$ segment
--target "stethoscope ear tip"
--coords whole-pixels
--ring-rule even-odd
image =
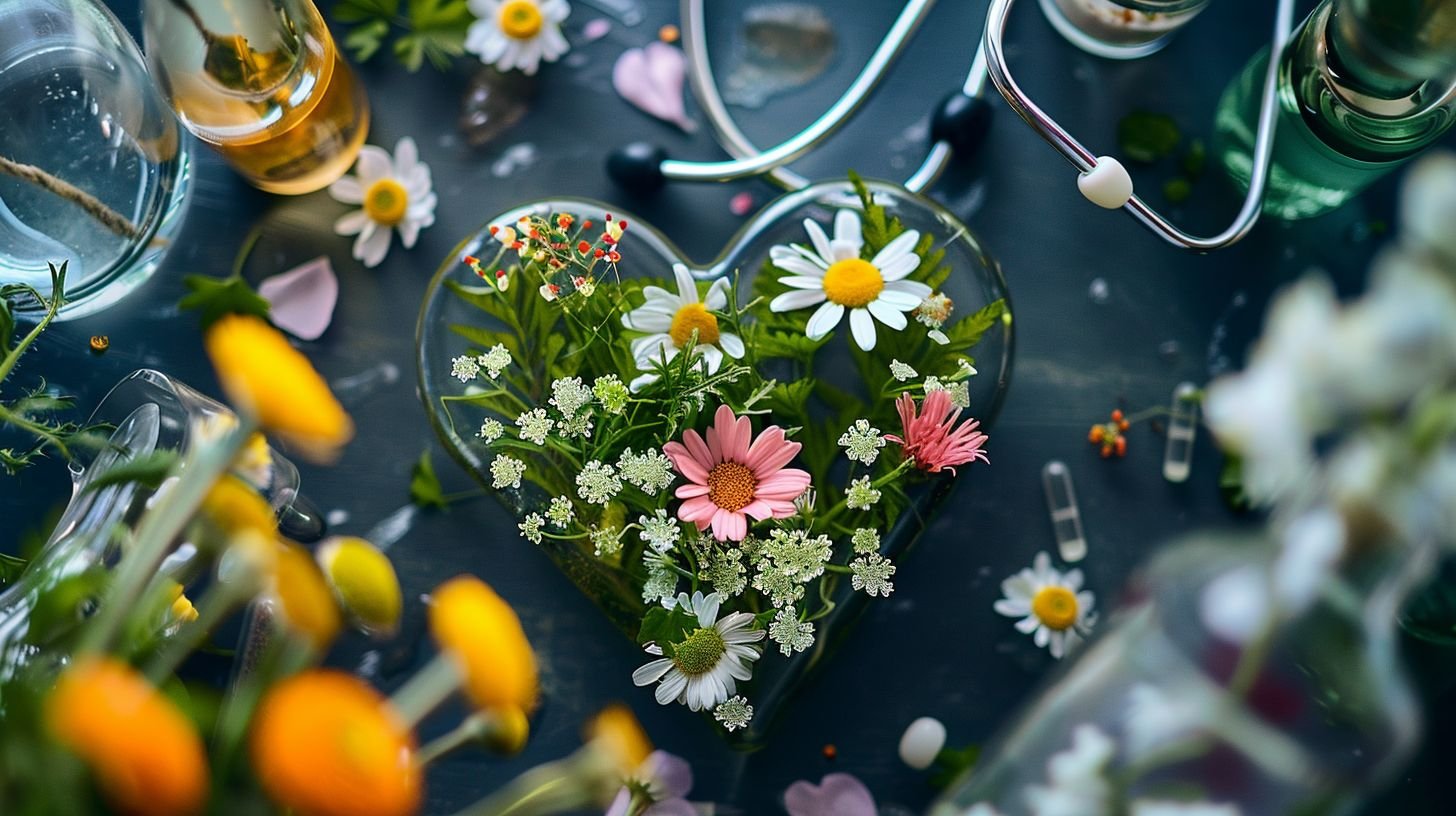
[[[621,147],[609,154],[606,164],[607,175],[616,183],[631,192],[644,194],[653,193],[661,189],[667,180],[662,170],[662,163],[669,158],[663,147],[644,142],[636,142]]]
[[[991,119],[992,107],[983,95],[969,95],[961,91],[956,91],[944,98],[937,107],[931,119],[930,134],[932,142],[947,142],[959,158],[971,157],[979,150],[989,130]]]

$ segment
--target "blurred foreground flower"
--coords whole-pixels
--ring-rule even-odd
[[[391,635],[397,630],[402,606],[401,591],[394,568],[387,556],[365,539],[345,536],[330,538],[319,545],[316,555],[318,562],[341,605],[361,628],[370,634]]]

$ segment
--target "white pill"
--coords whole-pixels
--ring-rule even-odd
[[[910,724],[903,734],[899,744],[899,756],[906,765],[918,770],[923,770],[931,766],[945,745],[947,733],[944,725],[937,719],[930,717],[921,717]]]
[[[1096,205],[1109,209],[1117,209],[1126,204],[1133,195],[1133,183],[1126,169],[1117,159],[1107,156],[1099,156],[1092,170],[1081,174],[1078,178],[1078,187],[1083,196]]]

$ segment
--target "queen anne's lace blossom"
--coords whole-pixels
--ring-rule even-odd
[[[878,530],[867,528],[857,528],[852,535],[851,540],[853,549],[856,553],[863,554],[875,553],[879,551],[881,540]]]
[[[847,489],[845,498],[846,506],[850,509],[867,510],[878,502],[881,496],[881,492],[873,487],[868,477],[862,477],[853,481]]]
[[[501,422],[493,418],[489,418],[484,420],[477,434],[478,437],[484,440],[488,443],[492,443],[501,437],[504,431],[504,427]]]
[[[550,522],[559,529],[564,529],[570,524],[574,517],[574,510],[569,496],[554,496],[545,515]]]
[[[509,350],[502,344],[496,344],[477,359],[481,368],[484,369],[490,379],[497,379],[503,370],[511,365],[512,359]]]
[[[493,459],[490,465],[494,488],[501,489],[508,487],[515,489],[519,489],[527,467],[524,461],[505,454],[500,454]]]
[[[463,382],[467,382],[478,375],[481,370],[477,359],[463,354],[452,359],[452,376]]]
[[[753,707],[742,695],[735,695],[717,706],[714,710],[714,718],[730,732],[747,726],[752,719],[754,711]]]
[[[588,462],[576,476],[579,498],[591,504],[604,505],[617,495],[623,486],[613,467],[598,460],[593,460]]]
[[[534,544],[540,544],[542,540],[542,530],[545,519],[538,513],[533,512],[527,515],[518,526],[522,536]]]
[[[796,652],[802,652],[814,644],[814,624],[806,621],[800,621],[795,606],[790,605],[780,608],[774,620],[768,627],[768,635],[771,640],[778,644],[783,655],[789,656]]]
[[[893,591],[893,583],[889,580],[896,571],[896,566],[877,552],[856,559],[849,565],[852,573],[851,583],[854,590],[864,590],[868,595],[888,597]]]
[[[893,359],[889,365],[889,369],[892,377],[896,380],[902,382],[906,382],[917,377],[919,373],[911,366],[904,363],[897,359]]]
[[[845,455],[850,459],[868,466],[875,462],[886,443],[878,428],[872,427],[866,419],[858,419],[839,437],[838,444],[845,449]]]
[[[640,520],[641,529],[640,538],[655,550],[665,553],[675,545],[681,534],[681,529],[676,519],[668,516],[665,510],[659,509],[652,515],[641,515]]]
[[[545,409],[539,407],[520,414],[515,420],[521,438],[532,442],[538,445],[543,445],[554,423],[547,415]]]
[[[622,478],[650,495],[659,493],[671,485],[674,479],[671,460],[656,450],[648,450],[636,455],[630,447],[625,449],[619,458],[617,468]]]
[[[556,407],[566,419],[570,419],[576,416],[578,411],[590,403],[593,397],[592,389],[584,384],[580,377],[558,378],[552,382],[551,389],[553,395],[550,399],[550,404]]]

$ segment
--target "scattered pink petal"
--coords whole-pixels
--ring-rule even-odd
[[[743,216],[749,213],[755,203],[752,194],[748,192],[740,192],[732,197],[729,202],[730,212],[737,216]]]
[[[584,43],[590,43],[601,39],[609,33],[612,27],[611,21],[603,18],[596,18],[586,23],[581,32],[580,41]]]
[[[793,783],[784,793],[785,807],[790,816],[874,816],[877,812],[875,801],[866,787],[854,776],[844,773],[832,773],[823,777],[821,784],[817,786],[804,780]]]
[[[614,66],[612,79],[614,88],[622,98],[647,113],[677,126],[686,132],[695,132],[697,125],[686,115],[683,90],[686,71],[685,58],[681,50],[661,42],[652,42],[643,48],[626,50],[618,59]]]
[[[258,294],[270,304],[271,318],[275,325],[301,339],[311,341],[321,336],[330,324],[338,296],[338,281],[327,256],[320,256],[290,270],[265,279],[258,287]]]

